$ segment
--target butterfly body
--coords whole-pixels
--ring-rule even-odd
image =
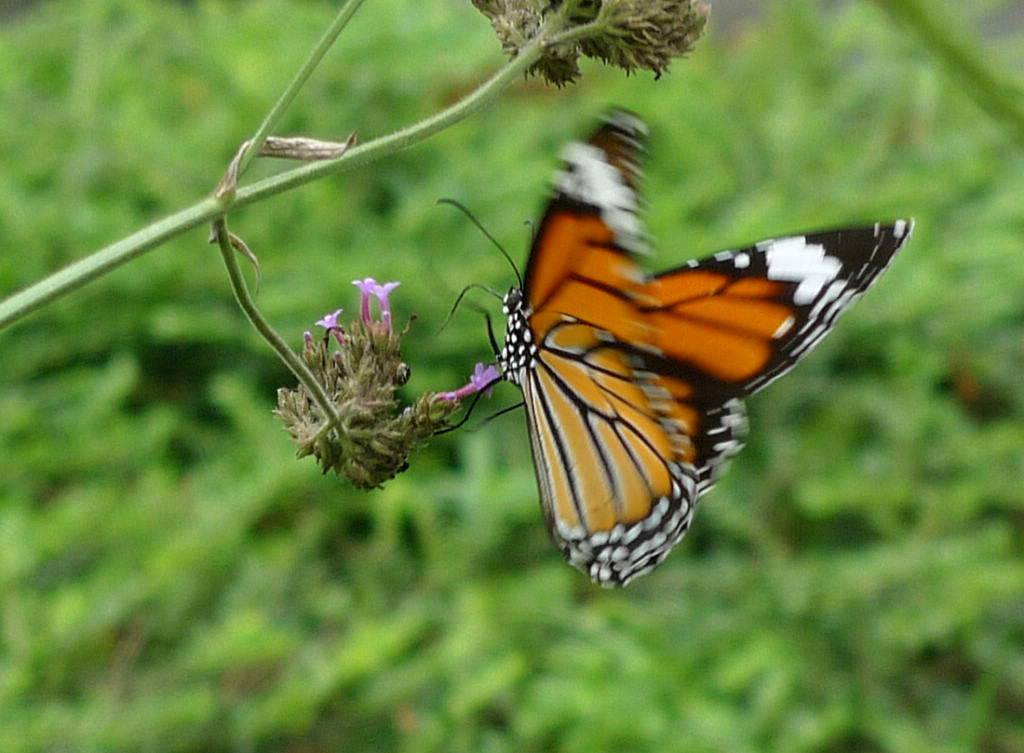
[[[655,567],[688,531],[698,497],[710,488],[728,460],[741,450],[747,426],[743,399],[787,371],[830,330],[838,316],[875,281],[910,234],[909,222],[767,240],[742,250],[722,252],[655,275],[646,274],[637,262],[646,249],[636,190],[645,126],[629,113],[616,112],[584,143],[569,144],[554,180],[555,191],[536,234],[522,289],[513,288],[504,298],[505,342],[496,360],[504,378],[522,389],[541,503],[550,534],[569,561],[604,586],[620,586]]]

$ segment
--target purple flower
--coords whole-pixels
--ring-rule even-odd
[[[315,325],[323,327],[329,331],[335,329],[339,329],[342,327],[338,322],[338,318],[342,311],[344,310],[340,308],[331,314],[326,315],[315,323]]]
[[[324,327],[328,333],[332,334],[339,345],[344,343],[344,332],[342,327],[338,322],[338,318],[344,309],[339,309],[332,313],[324,316],[323,318],[315,322],[316,325]]]
[[[364,323],[370,324],[370,298],[372,291],[378,284],[373,278],[366,278],[363,280],[353,280],[351,283],[360,289],[362,295],[361,306],[361,313]]]
[[[501,378],[501,374],[494,365],[485,366],[481,363],[477,363],[471,376],[468,384],[456,390],[437,394],[439,400],[449,401],[460,400],[474,393],[484,391],[486,396],[490,397],[493,391],[493,387]]]
[[[363,294],[362,307],[363,322],[370,325],[370,296],[374,297],[380,305],[380,319],[390,333],[391,329],[391,306],[388,302],[388,295],[402,283],[398,282],[390,282],[380,283],[371,277],[361,280],[352,280],[352,284],[359,288],[359,292]]]

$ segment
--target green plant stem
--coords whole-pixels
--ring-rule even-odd
[[[542,55],[542,43],[536,40],[479,87],[454,105],[416,124],[370,142],[354,147],[337,159],[308,164],[239,188],[231,204],[232,208],[245,206],[325,176],[362,166],[372,161],[410,146],[459,121],[493,101]],[[142,229],[69,265],[63,269],[0,301],[0,330],[41,307],[64,296],[160,244],[214,219],[224,212],[225,201],[207,198],[196,204]]]
[[[606,24],[603,16],[605,15],[602,9],[602,14],[595,20],[568,29],[555,35],[550,39],[549,44],[554,45],[574,42],[592,36],[605,30]]]
[[[226,222],[222,216],[213,223],[214,232],[228,275],[232,289],[239,305],[251,323],[306,389],[307,393],[312,396],[328,421],[341,431],[341,426],[330,399],[307,366],[294,352],[285,341],[262,315],[249,292],[226,226]]]
[[[352,17],[365,0],[348,0],[343,5],[326,31],[277,101],[268,113],[252,138],[246,151],[239,161],[238,176],[243,175],[246,169],[259,152],[266,139],[274,130],[302,87],[306,82]]]
[[[907,25],[917,35],[960,82],[968,93],[985,110],[1010,127],[1019,142],[1024,143],[1024,89],[992,68],[978,51],[982,46],[974,34],[966,33],[967,25],[963,19],[955,17],[940,18],[938,14],[947,8],[937,9],[934,3],[925,3],[920,0],[876,0],[884,9]]]
[[[417,143],[463,119],[492,101],[521,75],[541,54],[541,44],[535,41],[521,51],[519,55],[484,84],[456,104],[413,125],[366,143],[353,146],[341,158],[312,163],[259,181],[238,189],[234,204],[243,205],[296,187],[333,173],[362,166]]]

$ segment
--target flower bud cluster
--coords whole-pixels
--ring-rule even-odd
[[[374,488],[408,468],[408,456],[417,445],[448,425],[447,419],[459,408],[459,402],[443,399],[432,393],[423,394],[412,406],[399,410],[395,392],[409,380],[410,370],[401,357],[401,337],[408,332],[409,326],[397,334],[392,327],[387,295],[398,283],[379,285],[371,279],[355,282],[362,292],[362,316],[343,328],[338,322],[340,310],[316,322],[327,331],[317,340],[307,332],[301,357],[330,400],[338,424],[332,424],[318,403],[301,384],[294,389],[282,388],[277,391],[278,405],[275,412],[296,444],[298,458],[313,455],[324,472],[333,471],[360,488]],[[380,304],[382,318],[375,322],[370,315],[370,297],[376,297]]]

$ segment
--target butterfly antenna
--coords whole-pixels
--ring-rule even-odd
[[[470,211],[468,208],[456,200],[448,198],[442,198],[436,203],[443,204],[448,204],[462,211],[467,217],[482,233],[488,239],[489,239],[508,261],[514,272],[518,283],[518,287],[522,290],[523,284],[522,277],[515,263],[505,249]]]
[[[492,322],[489,311],[471,301],[467,301],[466,305],[475,311],[483,315],[486,321],[488,337],[492,348],[492,352],[497,356],[501,350],[494,334]],[[457,306],[459,305],[468,289],[472,287],[479,287],[494,295],[501,297],[494,291],[479,284],[473,284],[463,289],[445,320],[437,332],[442,331],[450,322],[454,315]]]
[[[490,287],[477,283],[471,283],[463,288],[457,297],[451,309],[437,332],[442,331],[451,321],[458,307],[469,290],[475,288],[482,290],[500,300],[502,299],[502,295]],[[470,302],[466,304],[480,312],[486,313],[482,308]]]

